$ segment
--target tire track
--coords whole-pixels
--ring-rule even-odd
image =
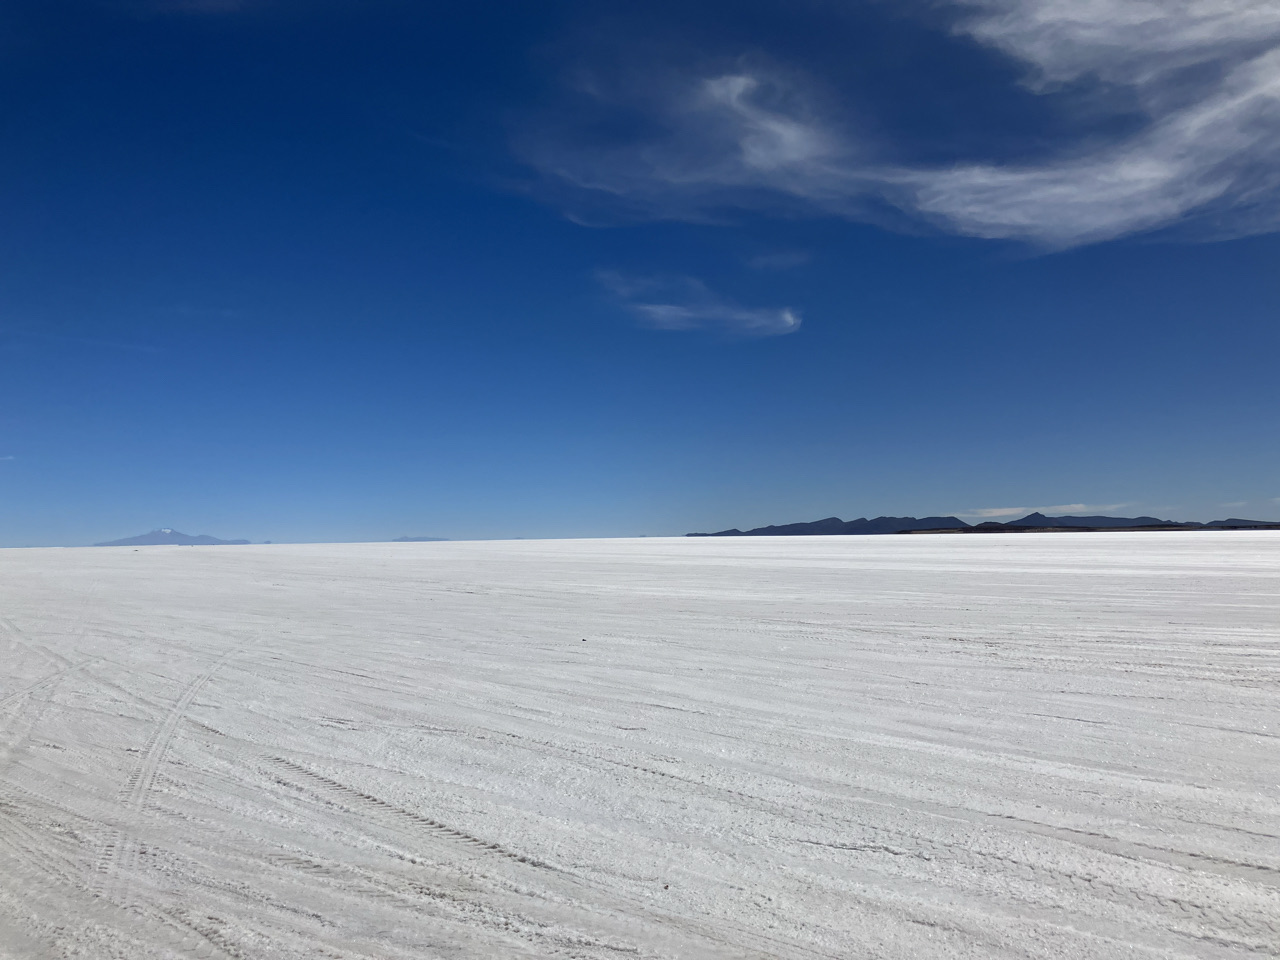
[[[465,846],[475,852],[481,852],[541,868],[555,870],[551,865],[508,849],[496,843],[489,842],[430,818],[397,806],[370,794],[355,789],[330,778],[316,773],[288,759],[276,756],[263,758],[274,766],[303,777],[307,780],[379,815],[418,828],[425,828],[436,837]]]
[[[100,656],[85,659],[64,668],[46,676],[40,680],[33,683],[0,699],[0,710],[15,702],[52,684],[67,676],[104,659]]]
[[[127,822],[106,841],[100,856],[97,871],[100,875],[108,898],[129,905],[130,889],[138,858],[138,829],[144,816],[148,798],[154,786],[159,769],[167,754],[178,726],[192,702],[219,669],[244,647],[239,645],[225,653],[185,687],[179,698],[151,739],[144,755],[128,781],[123,803]]]
[[[30,705],[0,720],[0,730],[4,735],[0,742],[0,772],[7,778],[12,778],[12,770],[19,756],[30,746],[33,734],[39,726],[50,706],[52,693],[63,680],[85,667],[102,659],[98,657],[84,660],[64,668],[0,700],[0,709],[44,692],[46,696],[34,705]]]
[[[1280,929],[1270,921],[1229,913],[1217,906],[1134,888],[1087,874],[1045,866],[1029,860],[986,851],[977,851],[963,845],[929,840],[899,831],[881,829],[874,832],[896,835],[901,846],[877,841],[821,841],[790,837],[778,839],[791,843],[859,853],[963,866],[979,877],[1005,876],[1057,894],[1066,891],[1113,906],[1123,907],[1145,917],[1164,915],[1163,925],[1168,932],[1194,940],[1205,939],[1203,931],[1211,930],[1224,935],[1213,938],[1215,943],[1266,955],[1276,955],[1273,944],[1280,942]]]
[[[556,866],[506,848],[404,808],[315,772],[289,759],[277,756],[267,756],[262,759],[276,769],[273,779],[285,786],[296,789],[306,786],[307,792],[324,791],[334,795],[340,808],[356,814],[371,814],[393,830],[411,828],[415,835],[425,826],[430,835],[459,849],[476,854],[478,859],[494,858],[531,867],[538,871],[539,885],[561,897],[567,908],[582,910],[584,904],[600,902],[602,895],[616,905],[619,900],[630,905],[632,919],[654,924],[657,929],[678,930],[698,944],[698,956],[727,956],[773,960],[779,956],[808,956],[825,960],[843,960],[835,954],[754,931],[735,929],[730,936],[702,922],[655,908],[653,904],[619,890],[609,890],[606,894],[580,876]],[[324,866],[311,860],[307,866],[295,865],[302,871],[315,875],[324,875]],[[290,775],[303,778],[302,784],[289,780]],[[278,866],[291,861],[277,859]],[[756,946],[749,946],[745,941],[755,941]]]
[[[561,902],[530,896],[524,889],[513,902],[511,873],[473,869],[475,864],[509,862],[538,870],[541,877],[552,870],[566,880],[570,878],[553,867],[318,773],[285,757],[254,753],[241,753],[238,759],[257,765],[268,781],[285,789],[279,799],[309,820],[315,820],[315,804],[354,817],[360,825],[357,832],[380,855],[396,865],[389,870],[363,866],[295,844],[264,853],[258,840],[253,850],[220,849],[219,855],[243,863],[242,869],[259,883],[269,874],[303,885],[310,893],[309,910],[279,902],[274,907],[298,913],[323,926],[333,926],[324,916],[325,909],[349,916],[376,905],[410,917],[431,916],[436,922],[453,923],[468,937],[480,929],[499,938],[513,937],[542,955],[601,960],[620,956],[658,960],[659,955],[642,948],[643,939],[621,940],[616,932],[591,927],[599,918],[562,895]],[[424,859],[419,856],[423,837],[441,842],[447,853]],[[461,872],[454,850],[472,854]],[[326,908],[316,907],[317,897],[331,900]],[[585,923],[565,922],[567,914]],[[487,955],[505,955],[500,946]]]
[[[0,616],[0,631],[7,633],[11,644],[24,648],[28,651],[42,655],[58,664],[65,665],[69,663],[66,657],[55,653],[45,645],[36,645],[25,632],[15,625],[11,619]]]
[[[1188,921],[1233,937],[1222,942],[1254,952],[1275,953],[1265,945],[1280,942],[1280,925],[1267,918],[1230,912],[1222,906],[1158,893],[992,851],[977,850],[965,843],[930,839],[919,834],[839,816],[822,818],[870,834],[873,839],[860,843],[838,844],[793,837],[783,838],[791,842],[893,856],[909,856],[922,861],[962,865],[982,876],[998,870],[1030,880],[1048,889],[1069,889],[1102,903],[1123,906],[1149,917],[1155,909],[1165,913],[1168,927],[1183,936],[1198,936],[1184,929]],[[746,801],[752,809],[801,825],[797,808],[739,790],[551,741],[488,728],[474,730],[536,745],[579,760],[607,764],[691,786],[706,796]],[[1131,844],[1136,850],[1113,849],[1123,843],[1096,833],[1048,828],[1027,831],[1056,841],[1087,846],[1105,855],[1129,860],[1150,859],[1183,869],[1196,869],[1167,859],[1170,852],[1142,844]],[[1220,858],[1190,855],[1200,868],[1230,880],[1275,885],[1272,868],[1245,864],[1231,864],[1240,869],[1230,872],[1211,869]],[[975,824],[977,818],[958,812],[946,814],[908,803],[917,812]],[[1029,827],[1031,822],[1012,817],[995,817]],[[1151,857],[1162,851],[1167,857]]]
[[[24,822],[28,807],[20,798],[6,790],[0,793],[0,846],[6,847],[17,857],[19,868],[24,864],[31,868],[38,868],[40,872],[69,887],[76,886],[75,866],[66,856],[51,848],[48,839]]]
[[[1280,889],[1280,868],[1260,863],[1253,863],[1230,858],[1192,851],[1181,851],[1138,841],[1126,841],[1094,831],[1046,824],[1007,814],[988,814],[994,819],[1011,821],[1027,832],[1098,850],[1109,855],[1133,859],[1147,859],[1182,868],[1210,872],[1229,879],[1246,878],[1250,881]]]
[[[267,854],[266,863],[314,889],[319,881],[335,899],[377,902],[384,909],[407,912],[416,917],[430,916],[434,921],[452,923],[467,930],[469,940],[481,931],[499,937],[517,939],[543,956],[567,956],[587,960],[624,956],[639,960],[656,960],[669,955],[621,938],[616,932],[590,931],[579,925],[566,925],[563,917],[547,917],[545,906],[531,900],[515,911],[489,902],[484,889],[441,884],[438,877],[430,881],[398,872],[377,872],[333,860],[323,861],[290,853]],[[495,945],[488,955],[500,955]],[[409,862],[409,867],[421,867],[416,861]],[[403,854],[390,854],[403,862]]]
[[[67,658],[44,648],[50,658],[68,665],[41,679],[0,699],[0,710],[40,690],[85,667],[103,660],[104,656],[90,657],[75,663],[70,663]],[[71,645],[76,648],[88,631],[87,613],[90,603],[98,588],[97,580],[91,582],[82,600],[73,629],[76,642]],[[7,630],[23,645],[34,650],[30,643],[26,642],[29,638],[8,619],[4,618],[2,622]]]
[[[177,911],[134,909],[123,910],[111,904],[96,904],[91,911],[85,911],[83,899],[89,892],[76,860],[50,845],[48,831],[27,824],[32,812],[28,802],[10,793],[0,791],[0,852],[8,851],[10,861],[0,875],[0,880],[21,888],[23,901],[36,908],[32,916],[54,918],[42,938],[38,929],[27,932],[46,942],[51,931],[59,941],[70,941],[79,956],[94,942],[101,944],[101,934],[87,933],[85,920],[109,921],[114,934],[139,939],[151,946],[161,946],[193,960],[244,960],[244,956]]]

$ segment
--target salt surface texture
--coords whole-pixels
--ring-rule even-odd
[[[752,958],[1255,957],[1280,953],[1280,536],[1266,533],[1097,534],[453,543],[0,551],[0,955],[19,957],[748,957]]]

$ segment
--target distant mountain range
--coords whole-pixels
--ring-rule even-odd
[[[967,532],[1023,532],[1031,530],[1077,530],[1081,531],[1116,530],[1273,529],[1280,530],[1280,523],[1233,518],[1204,523],[1192,521],[1170,521],[1148,516],[1125,518],[1102,516],[1072,516],[1052,517],[1036,512],[1019,519],[1003,523],[988,521],[969,527]]]
[[[822,520],[756,528],[746,531],[734,529],[712,533],[691,533],[686,536],[784,536],[807,535],[857,535],[898,533],[918,530],[965,529],[971,526],[955,517],[928,517],[919,519],[911,517],[879,517],[874,519],[860,518],[846,522],[837,517],[830,517]]]
[[[873,519],[861,518],[845,522],[835,516],[818,521],[766,526],[744,531],[735,528],[714,533],[692,533],[685,535],[691,537],[845,535],[865,535],[911,533],[983,533],[1051,531],[1218,529],[1280,529],[1280,523],[1233,518],[1206,523],[1169,521],[1147,516],[1128,518],[1097,516],[1078,517],[1074,516],[1050,517],[1034,511],[1021,519],[1004,522],[988,521],[972,525],[953,516],[917,518],[911,517],[880,517]]]
[[[95,546],[132,546],[155,545],[240,545],[249,544],[249,540],[225,540],[207,535],[188,535],[170,528],[161,528],[138,536],[95,544]]]

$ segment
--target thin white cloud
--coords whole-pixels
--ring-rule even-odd
[[[847,118],[820,107],[814,84],[774,66],[744,63],[732,70],[657,73],[612,85],[584,81],[578,92],[594,102],[597,113],[643,115],[648,133],[635,142],[605,146],[555,135],[525,141],[525,157],[550,177],[634,213],[656,217],[705,218],[724,208],[766,208],[782,203],[818,214],[864,219],[885,204],[952,233],[1065,247],[1186,223],[1208,236],[1243,235],[1280,229],[1280,4],[1273,0],[950,0],[962,15],[954,30],[1021,63],[1028,90],[1050,94],[1078,81],[1123,89],[1146,117],[1139,129],[1122,137],[1089,139],[1046,159],[933,166],[904,165],[880,160]]]
[[[691,277],[635,277],[612,271],[602,271],[596,276],[602,285],[617,297],[624,307],[649,327],[665,330],[714,330],[739,336],[758,337],[781,335],[796,332],[802,323],[799,314],[791,308],[750,308],[739,306],[713,293],[703,282]]]
[[[0,461],[12,461],[16,459],[16,457],[12,455],[6,456],[0,456]]]
[[[1032,507],[1005,507],[977,509],[957,514],[961,516],[989,519],[1004,517],[1021,517],[1033,513],[1040,513],[1046,515],[1099,515],[1134,505],[1130,503],[1122,503],[1102,505],[1094,505],[1079,503]]]
[[[1129,88],[1149,118],[1145,129],[1127,138],[1080,155],[1029,165],[976,164],[906,174],[917,211],[958,232],[987,237],[1012,237],[1062,245],[1100,240],[1171,224],[1196,211],[1218,215],[1217,231],[1245,233],[1275,229],[1280,223],[1280,6],[1270,0],[960,0],[973,13],[959,28],[980,42],[997,48],[1026,64],[1028,87],[1042,93],[1085,78]]]
[[[1042,88],[1092,74],[1107,82],[1133,85],[1148,89],[1165,81],[1170,74],[1185,68],[1264,50],[1280,36],[1280,10],[1273,0],[953,0],[953,4],[970,14],[956,29],[1033,65],[1036,71],[1027,81]]]
[[[1234,508],[1247,506],[1249,502],[1247,501],[1235,501],[1231,502],[1220,503],[1219,506],[1226,508]]]
[[[580,84],[581,110],[596,117],[630,113],[650,117],[652,133],[637,140],[605,144],[580,142],[573,120],[548,134],[545,122],[518,145],[527,160],[550,177],[584,195],[608,201],[635,215],[691,219],[713,218],[717,209],[801,201],[812,206],[841,205],[875,181],[865,176],[861,185],[852,183],[850,171],[858,165],[846,142],[818,116],[802,83],[773,69],[744,69],[738,72],[704,76],[673,72],[655,76],[628,75],[614,83],[594,82]]]

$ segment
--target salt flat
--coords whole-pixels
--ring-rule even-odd
[[[443,543],[0,551],[0,955],[16,957],[586,957],[986,958],[1251,957],[1280,955],[1280,535],[1198,532]]]

